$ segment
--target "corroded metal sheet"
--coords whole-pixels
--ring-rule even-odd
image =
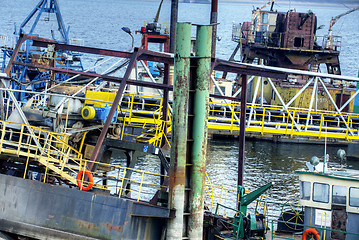
[[[36,181],[28,180],[6,175],[0,175],[0,231],[10,232],[41,239],[49,238],[54,239],[86,239],[85,237],[100,239],[160,239],[162,231],[170,212],[168,209],[146,204],[136,204],[131,200],[126,200],[111,196],[98,194],[91,192],[85,192],[73,189],[41,183]]]

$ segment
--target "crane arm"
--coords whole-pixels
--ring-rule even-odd
[[[154,22],[158,22],[159,16],[161,9],[163,1],[164,0],[161,0],[160,4],[155,17],[154,20]]]
[[[273,0],[271,0],[268,2],[260,8],[257,9],[253,12],[252,21],[258,16],[259,12],[273,2],[275,1]]]
[[[359,9],[359,7],[355,7],[357,8],[350,9],[350,10],[335,17],[331,19],[329,28],[328,32],[328,36],[325,48],[328,49],[333,49],[333,43],[332,28],[335,23],[342,17],[355,11]]]
[[[329,30],[330,31],[332,31],[332,28],[335,23],[342,17],[355,11],[359,9],[359,5],[358,7],[351,9],[350,10],[346,12],[336,16],[337,17],[332,18],[330,23]]]

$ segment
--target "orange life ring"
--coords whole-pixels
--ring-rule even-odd
[[[317,230],[313,228],[310,228],[308,229],[303,233],[302,240],[307,240],[307,236],[310,232],[312,234],[317,238],[315,239],[320,240],[320,235]]]
[[[85,174],[87,175],[89,183],[86,187],[81,186],[82,178],[84,171],[82,170],[80,170],[78,174],[76,180],[77,178],[77,185],[79,186],[80,190],[87,191],[88,191],[92,188],[93,184],[93,177],[90,171],[86,170],[85,169]]]

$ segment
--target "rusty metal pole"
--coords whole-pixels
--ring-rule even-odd
[[[216,51],[216,47],[217,31],[217,26],[218,8],[218,0],[212,0],[211,5],[211,12],[210,23],[214,25],[213,27],[212,36],[212,49],[211,54],[212,58],[215,58]]]
[[[240,124],[239,143],[239,149],[238,170],[238,186],[243,186],[244,170],[245,149],[245,135],[246,117],[246,113],[247,93],[247,75],[243,75],[242,78],[241,100]]]
[[[209,96],[209,83],[211,71],[211,54],[212,32],[212,26],[197,26],[196,49],[196,58],[198,58],[196,66],[195,91],[194,96],[194,113],[192,137],[193,141],[191,157],[192,157],[192,164],[190,186],[191,190],[190,197],[190,213],[188,235],[191,240],[202,239],[203,231],[204,199],[205,173],[206,169],[206,152],[207,146],[208,124]]]
[[[87,168],[91,171],[94,165],[94,163],[99,159],[97,159],[104,140],[107,134],[108,129],[112,121],[112,119],[118,107],[118,105],[121,99],[126,86],[126,83],[134,66],[138,56],[142,53],[141,49],[135,49],[135,50],[131,58],[124,76],[123,80],[122,80],[113,102],[110,110],[103,127],[91,156],[91,161],[88,165]]]
[[[176,24],[178,20],[178,0],[171,0],[171,13],[170,30],[170,42],[169,51],[170,53],[174,53],[175,49],[175,38],[176,28]]]
[[[167,240],[175,240],[182,239],[184,222],[185,181],[185,177],[187,146],[188,109],[189,92],[190,66],[191,26],[191,23],[177,23],[176,28],[175,56],[174,63],[174,78],[173,101],[172,137],[171,148],[171,159],[169,175],[169,203],[170,209],[176,209],[176,217],[168,221]]]

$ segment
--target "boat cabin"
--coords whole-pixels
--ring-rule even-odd
[[[359,172],[352,170],[340,170],[336,171],[328,171],[328,173],[305,171],[298,171],[300,183],[300,205],[305,206],[304,219],[304,225],[316,227],[323,227],[341,231],[359,234]],[[358,235],[347,234],[334,231],[327,231],[324,239],[343,239],[350,240],[359,239]]]

